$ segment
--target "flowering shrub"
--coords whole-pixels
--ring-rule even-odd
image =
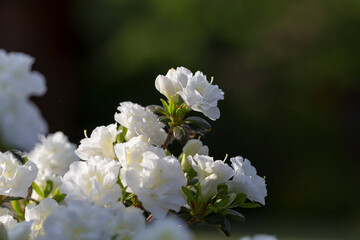
[[[193,73],[184,67],[170,69],[165,76],[159,75],[155,81],[155,86],[167,99],[161,99],[161,105],[152,105],[144,107],[132,102],[121,102],[112,124],[95,128],[89,136],[85,133],[85,137],[77,148],[62,132],[40,136],[40,142],[29,152],[10,151],[0,154],[0,235],[1,239],[110,239],[194,239],[186,225],[201,222],[217,228],[229,237],[230,233],[229,217],[244,222],[244,216],[239,212],[240,208],[253,208],[265,205],[266,189],[265,179],[259,176],[250,161],[239,156],[231,158],[231,166],[208,155],[210,150],[200,139],[211,130],[211,124],[204,118],[191,115],[192,111],[200,112],[212,120],[220,118],[220,111],[217,105],[218,101],[224,99],[224,92],[217,86],[210,83],[202,72]],[[30,62],[28,58],[18,54],[6,54],[3,50],[0,54],[0,63],[13,61],[8,67],[16,70],[18,66],[22,66],[22,77],[36,81],[27,89],[20,88],[25,93],[43,93],[33,91],[34,84],[39,84],[40,75],[29,72]],[[10,92],[17,88],[17,82],[13,80],[7,65],[0,66],[0,84],[2,80],[6,85],[0,85],[0,90]],[[177,157],[167,149],[170,144],[184,144],[182,153]],[[28,121],[43,121],[40,119],[28,119]],[[13,211],[7,210],[10,203]],[[1,102],[0,109],[6,109]],[[19,145],[24,150],[28,150],[25,146]],[[35,130],[41,133],[44,128]]]

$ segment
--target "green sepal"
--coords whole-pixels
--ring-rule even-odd
[[[172,154],[166,147],[165,152],[166,156],[172,156]]]
[[[46,183],[45,187],[43,192],[44,198],[47,198],[51,193],[53,189],[53,182],[51,180],[47,180]]]
[[[60,192],[60,187],[58,187],[55,191],[53,195],[53,199],[57,201],[59,204],[66,196],[67,195]]]
[[[220,199],[217,199],[215,203],[213,205],[215,212],[218,212],[223,210],[223,209],[228,207],[230,203],[231,197],[229,196],[225,196]]]
[[[34,182],[32,184],[33,191],[34,189],[36,193],[42,198],[44,198],[44,194],[43,193],[39,186]]]
[[[168,112],[171,116],[172,115],[176,112],[177,106],[174,102],[170,101],[168,107]]]
[[[228,192],[228,186],[225,184],[219,184],[217,187],[217,196],[220,197],[226,195]]]

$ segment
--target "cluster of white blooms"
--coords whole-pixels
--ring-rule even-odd
[[[223,162],[224,161],[218,160],[214,161],[212,157],[197,154],[193,157],[189,155],[188,159],[193,167],[193,168],[197,173],[198,177],[201,187],[201,192],[202,196],[206,201],[210,197],[216,194],[218,185],[227,182],[233,175],[233,169]]]
[[[245,193],[248,199],[254,201],[258,202],[265,205],[265,198],[267,195],[267,191],[266,186],[265,179],[257,175],[256,169],[251,165],[250,161],[239,156],[230,159],[232,166],[235,170],[233,179],[227,183],[231,192],[240,193]]]
[[[78,160],[78,159],[75,153],[76,145],[69,142],[68,138],[61,132],[57,132],[53,134],[50,134],[46,137],[41,135],[40,138],[41,142],[37,144],[33,150],[28,154],[29,161],[35,163],[39,170],[39,172],[35,182],[41,189],[45,188],[47,181],[52,181],[53,186],[52,193],[48,196],[51,197],[55,190],[61,185],[62,181],[62,177],[69,169],[70,164]],[[32,197],[35,199],[40,200],[40,196],[33,190]]]
[[[156,88],[167,97],[169,101],[162,101],[163,107],[157,106],[143,107],[133,102],[121,102],[112,124],[96,127],[89,137],[85,134],[78,147],[71,143],[61,131],[47,136],[40,135],[40,142],[25,156],[16,156],[10,152],[0,153],[0,203],[11,201],[15,214],[4,208],[0,208],[0,238],[5,231],[8,240],[100,240],[138,240],[143,239],[158,240],[192,240],[193,236],[184,225],[199,221],[214,225],[210,220],[212,215],[221,214],[224,220],[228,214],[240,217],[243,215],[230,208],[260,206],[256,203],[247,203],[246,199],[264,204],[267,193],[265,180],[259,176],[248,160],[240,157],[231,158],[231,166],[220,160],[215,160],[209,156],[209,148],[200,141],[200,136],[211,129],[210,123],[199,117],[187,117],[191,110],[198,111],[213,120],[218,119],[221,115],[216,103],[223,98],[224,93],[217,86],[208,82],[205,75],[198,71],[194,74],[184,67],[169,70],[166,76],[159,75],[155,82]],[[25,95],[42,93],[45,88],[41,75],[29,71],[33,61],[24,55],[8,55],[0,51],[0,91]],[[10,86],[2,84],[4,76],[19,76],[19,81],[28,81],[32,84],[28,90],[15,84]],[[170,152],[168,145],[173,143],[174,139],[184,145],[178,158]],[[22,72],[11,75],[11,67],[1,68],[7,57],[12,58],[14,71]],[[186,219],[186,223],[168,216],[177,213]],[[229,232],[225,223],[214,224],[225,233]],[[0,111],[6,111],[7,102],[0,103]],[[16,157],[21,157],[27,163],[23,164]],[[32,186],[31,199],[28,194]],[[254,236],[254,240],[265,239]],[[38,89],[32,89],[38,83]],[[22,197],[21,202],[15,197]],[[0,100],[5,96],[0,94]],[[194,138],[198,133],[199,139]]]
[[[38,173],[38,169],[35,164],[29,161],[23,166],[16,157],[12,153],[8,152],[4,153],[0,152],[0,195],[15,197],[21,197],[25,198],[28,194],[28,189],[31,185],[31,184],[35,179]]]
[[[134,236],[145,228],[145,220],[142,215],[142,211],[133,207],[126,208],[123,204],[119,203],[107,207],[95,205],[91,205],[85,202],[71,201],[65,206],[59,206],[45,221],[43,225],[45,235],[44,240],[100,240],[129,240],[134,239]]]
[[[212,85],[200,71],[198,71],[193,75],[191,71],[183,67],[178,67],[176,70],[171,68],[165,76],[159,75],[156,79],[155,83],[156,89],[164,95],[170,100],[176,103],[179,103],[179,95],[189,108],[195,111],[202,112],[206,116],[213,120],[220,118],[220,112],[217,106],[217,102],[224,99],[224,92],[216,85]]]
[[[92,157],[99,156],[105,158],[115,159],[115,154],[113,144],[116,140],[117,135],[118,133],[116,124],[109,124],[111,125],[98,127],[91,133],[90,138],[81,139],[79,147],[78,147],[75,152],[82,160],[88,160]]]
[[[165,125],[157,120],[157,116],[153,113],[148,111],[143,107],[137,104],[130,102],[122,102],[118,108],[120,112],[115,114],[115,120],[121,125],[127,128],[126,139],[127,140],[131,139],[132,137],[141,135],[147,140],[149,139],[150,143],[159,146],[163,144],[166,138],[166,133],[163,128]]]
[[[45,78],[39,73],[31,70],[34,59],[26,54],[20,53],[7,53],[0,48],[0,141],[9,146],[16,147],[25,150],[29,150],[34,146],[37,141],[37,135],[47,133],[48,128],[46,123],[37,107],[29,99],[30,96],[42,96],[46,91]]]
[[[70,170],[63,176],[63,183],[60,189],[61,192],[67,194],[66,200],[81,200],[101,205],[117,202],[121,195],[121,188],[117,183],[120,167],[120,163],[112,159],[102,158],[99,156],[91,157],[87,162],[77,161],[70,165]]]

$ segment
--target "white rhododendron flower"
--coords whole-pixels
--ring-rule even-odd
[[[23,95],[28,96],[32,95],[36,96],[40,96],[44,94],[46,90],[45,80],[43,76],[39,73],[31,70],[32,64],[34,63],[34,59],[28,55],[21,53],[6,53],[4,50],[0,49],[0,90],[2,94],[13,95]]]
[[[31,230],[32,223],[30,222],[25,221],[18,223],[8,231],[8,239],[11,240],[27,240],[32,239],[31,236],[32,231]],[[38,240],[37,238],[36,240]]]
[[[265,205],[265,198],[267,195],[267,191],[266,186],[265,179],[257,175],[256,169],[251,165],[250,161],[239,156],[229,159],[232,163],[232,167],[234,168],[235,172],[233,179],[227,183],[229,187],[229,192],[241,193],[245,193],[249,200],[258,202]]]
[[[185,145],[183,148],[183,152],[188,156],[190,155],[193,156],[196,154],[203,155],[207,155],[209,154],[209,150],[208,146],[204,145],[203,144],[200,140],[196,139],[190,139]]]
[[[125,207],[122,203],[118,202],[118,203],[112,205],[107,209],[112,216],[113,220],[109,224],[110,232],[114,233],[115,237],[112,240],[127,240],[134,239],[135,235],[139,232],[143,231],[145,227],[145,219],[141,210],[137,208],[133,207]]]
[[[0,115],[0,128],[1,140],[7,144],[27,151],[31,150],[38,141],[38,134],[46,134],[48,131],[48,127],[46,122],[41,115],[39,110],[36,105],[29,101],[20,101],[14,100],[10,105],[8,110]]]
[[[55,211],[58,206],[58,204],[55,200],[48,198],[44,198],[37,206],[33,203],[32,203],[26,206],[25,211],[25,220],[32,223],[32,232],[31,234],[33,239],[35,239],[43,235],[44,235],[43,224],[45,220],[51,213]]]
[[[30,150],[38,140],[37,138],[37,134],[46,134],[48,130],[46,123],[37,107],[29,101],[29,96],[39,96],[44,94],[46,90],[45,80],[43,76],[39,73],[31,70],[34,59],[27,55],[22,53],[6,53],[4,50],[0,49],[0,138],[5,144],[26,150]]]
[[[136,238],[136,240],[145,240],[143,239],[150,240],[190,240],[194,239],[194,238],[193,234],[189,231],[189,228],[183,226],[187,223],[184,223],[178,219],[172,217],[168,217],[160,220],[156,220],[156,222],[148,227],[145,231],[141,232]]]
[[[239,240],[277,240],[277,237],[273,235],[263,234],[258,234],[252,237],[248,236],[241,237]]]
[[[7,230],[8,228],[8,230],[14,227],[17,223],[17,221],[13,218],[12,214],[9,209],[5,208],[0,208],[0,223],[4,225]]]
[[[79,146],[75,152],[79,157],[84,160],[88,160],[92,157],[99,156],[105,158],[115,159],[115,155],[113,143],[116,142],[116,138],[118,133],[116,124],[109,124],[111,125],[97,127],[94,129],[89,138],[88,137],[81,140]]]
[[[212,84],[208,82],[205,75],[198,71],[193,77],[191,77],[182,91],[179,91],[179,95],[180,95],[188,107],[195,111],[201,112],[212,120],[216,120],[220,117],[220,113],[219,109],[217,105],[218,100],[224,100],[224,94],[222,90],[216,85],[212,85]]]
[[[181,165],[185,172],[191,169],[191,165],[188,160],[188,156],[193,156],[196,154],[203,155],[207,155],[209,154],[209,150],[208,146],[204,145],[203,144],[200,140],[196,139],[190,139],[185,145],[183,148],[183,152],[181,161]]]
[[[193,168],[197,173],[197,176],[202,189],[201,193],[203,198],[206,200],[210,197],[215,195],[217,192],[217,185],[227,182],[233,175],[234,173],[233,169],[223,162],[224,161],[218,160],[214,161],[213,158],[205,155],[200,155],[196,154],[195,156],[189,156],[188,159],[191,164]]]
[[[78,161],[71,164],[70,169],[63,177],[63,183],[60,189],[61,193],[67,194],[65,200],[82,200],[101,205],[117,202],[117,201],[121,196],[121,189],[117,182],[120,167],[120,163],[112,159],[105,159],[97,156],[95,157],[91,157],[87,162]]]
[[[148,151],[148,152],[143,153],[143,159],[140,165],[142,167],[141,170],[131,167],[126,169],[122,169],[121,173],[129,190],[136,194],[145,209],[151,213],[157,218],[163,218],[169,210],[179,211],[181,206],[183,206],[186,202],[181,187],[186,185],[187,180],[182,170],[178,159],[172,156],[168,156],[163,158],[152,152]]]
[[[35,164],[29,161],[23,166],[10,152],[0,153],[0,195],[10,196],[15,197],[21,197],[25,198],[28,193],[28,189],[37,176],[38,170]]]
[[[185,87],[188,81],[188,79],[192,77],[192,72],[184,67],[179,67],[175,70],[176,69],[171,69],[167,72],[166,76],[160,75],[156,78],[155,83],[155,85],[156,89],[170,100],[176,103],[180,102],[179,101],[179,91],[182,91],[183,87]]]
[[[150,143],[159,146],[163,144],[167,136],[167,135],[163,128],[165,125],[157,120],[157,116],[153,113],[148,111],[143,107],[137,104],[130,102],[121,102],[118,108],[120,112],[115,114],[115,120],[120,124],[128,129],[127,133],[125,137],[127,141],[136,136],[142,135],[146,138],[149,139]]]
[[[74,151],[76,148],[75,144],[70,143],[67,137],[61,132],[57,132],[51,135],[50,133],[47,137],[43,136],[40,136],[41,143],[37,144],[33,150],[29,153],[28,157],[30,161],[34,162],[41,171],[59,175],[61,176],[65,174],[69,169],[70,164],[78,159]]]
[[[139,137],[135,137],[131,138],[128,142],[120,143],[116,144],[114,148],[115,148],[115,152],[118,159],[120,163],[123,168],[133,167],[136,169],[141,170],[141,164],[143,157],[143,153],[147,151],[150,151],[156,153],[159,157],[163,158],[166,156],[165,151],[161,148],[155,147],[144,141],[142,136],[137,136]]]
[[[141,211],[132,207],[125,208],[121,203],[118,203],[113,206],[106,208],[102,206],[95,205],[91,205],[85,202],[69,202],[68,206],[59,206],[53,214],[46,219],[43,226],[46,234],[44,239],[49,240],[114,240],[131,240],[139,232],[141,232],[145,225],[145,221]]]

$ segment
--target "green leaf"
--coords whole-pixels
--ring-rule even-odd
[[[181,144],[185,144],[187,142],[189,138],[189,134],[188,133],[184,128],[180,126],[176,126],[173,130],[173,135],[176,140]]]
[[[228,190],[228,186],[225,184],[219,184],[217,187],[217,196],[222,196],[227,194]]]
[[[19,219],[23,220],[24,219],[24,215],[23,210],[19,201],[20,200],[14,200],[10,202],[12,203],[11,204],[13,208],[18,215]]]
[[[238,207],[245,208],[255,208],[260,207],[260,204],[256,203],[244,203],[242,204]]]
[[[39,186],[34,182],[32,184],[33,191],[34,189],[36,193],[42,198],[44,198],[44,195]]]
[[[169,113],[169,106],[165,100],[161,99],[160,100],[162,103],[164,109]]]
[[[226,212],[226,214],[235,220],[240,221],[245,221],[245,219],[244,215],[237,211],[231,209],[227,209]]]
[[[191,124],[192,125],[196,127],[207,131],[211,131],[211,124],[204,119],[199,117],[193,116],[191,116],[185,119],[185,123]]]
[[[167,111],[162,107],[158,105],[150,105],[146,107],[146,110],[154,113],[158,115],[162,115],[166,116],[167,115]]]
[[[53,189],[53,182],[51,180],[47,180],[46,183],[45,188],[43,194],[44,192],[44,198],[47,198],[51,193]]]
[[[217,213],[212,213],[210,214],[203,220],[207,223],[211,225],[218,225],[218,226],[222,224],[225,220],[226,219],[224,215]]]
[[[174,114],[177,108],[177,106],[174,102],[170,101],[168,107],[169,105],[168,110],[169,114],[172,115]]]
[[[196,194],[192,191],[187,188],[188,187],[183,186],[182,189],[185,194],[187,198],[187,202],[196,201]]]
[[[228,237],[230,237],[231,233],[231,227],[230,223],[226,217],[225,219],[221,225],[220,226],[221,231]]]
[[[126,127],[122,126],[120,126],[119,130],[121,131],[117,136],[117,143],[123,143],[125,141],[125,137],[128,129]]]
[[[171,122],[171,119],[165,116],[159,116],[158,119],[159,122],[166,123]]]
[[[227,207],[228,206],[231,199],[231,197],[229,196],[225,196],[222,198],[217,200],[213,205],[217,210],[218,211],[219,211]]]
[[[240,205],[244,203],[247,197],[246,194],[242,193],[241,193],[237,194],[237,195],[235,199],[229,208],[239,207]]]
[[[58,187],[55,191],[53,195],[53,199],[57,201],[59,204],[66,196],[67,195],[60,192],[60,187]]]

